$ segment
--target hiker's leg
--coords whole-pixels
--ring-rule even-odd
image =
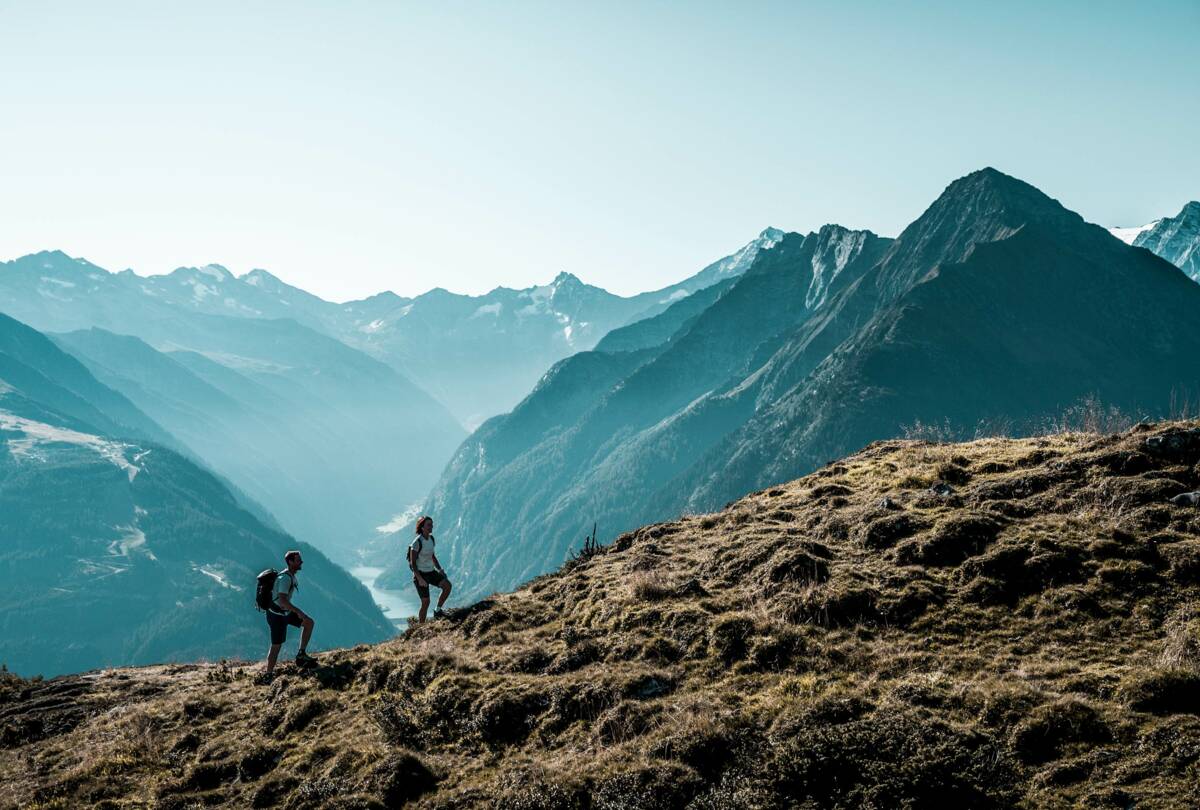
[[[451,592],[452,584],[448,579],[443,579],[441,586],[441,592],[436,609],[441,610],[448,598]]]
[[[306,617],[302,622],[302,635],[298,651],[302,653],[306,652],[307,645],[311,637],[315,622],[311,617]]]
[[[419,613],[419,623],[425,623],[430,600],[429,597],[426,596],[421,598]]]
[[[268,674],[272,673],[276,665],[279,654],[282,644],[271,644],[269,650],[267,660],[266,671]]]

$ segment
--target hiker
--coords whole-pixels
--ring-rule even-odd
[[[430,583],[442,589],[434,615],[437,619],[444,616],[443,607],[451,592],[451,585],[435,554],[435,539],[432,534],[433,522],[431,516],[425,515],[419,518],[416,524],[416,537],[408,549],[407,555],[410,568],[414,573],[413,581],[420,598],[419,622],[425,622],[430,600]]]
[[[297,574],[304,564],[299,550],[287,551],[284,558],[287,568],[276,577],[271,594],[271,601],[265,613],[270,630],[270,645],[264,678],[268,680],[272,677],[281,647],[285,640],[288,626],[302,627],[299,649],[294,660],[298,667],[315,666],[315,659],[307,654],[306,649],[314,627],[314,620],[292,602],[292,596],[298,589]]]

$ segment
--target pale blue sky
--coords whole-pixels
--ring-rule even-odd
[[[1030,181],[1093,221],[1108,225],[1139,225],[1200,196],[1200,0],[1166,2],[654,3],[143,2],[0,2],[0,259],[55,247],[115,270],[159,273],[180,265],[220,262],[239,274],[258,266],[326,297],[341,300],[387,289],[411,295],[437,285],[465,293],[545,282],[562,270],[625,295],[670,283],[739,246],[767,225],[805,231],[832,221],[893,236],[955,178],[987,164]]]

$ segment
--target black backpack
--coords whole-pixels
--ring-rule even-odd
[[[257,577],[257,584],[255,601],[259,610],[266,611],[274,607],[273,602],[273,591],[279,572],[273,568],[268,568],[260,573]]]

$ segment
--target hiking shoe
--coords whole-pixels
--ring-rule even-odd
[[[315,667],[317,663],[316,659],[304,652],[298,652],[295,658],[295,664],[299,667]]]
[[[444,610],[440,609],[436,609],[433,614],[434,618],[445,618],[446,614]]]

